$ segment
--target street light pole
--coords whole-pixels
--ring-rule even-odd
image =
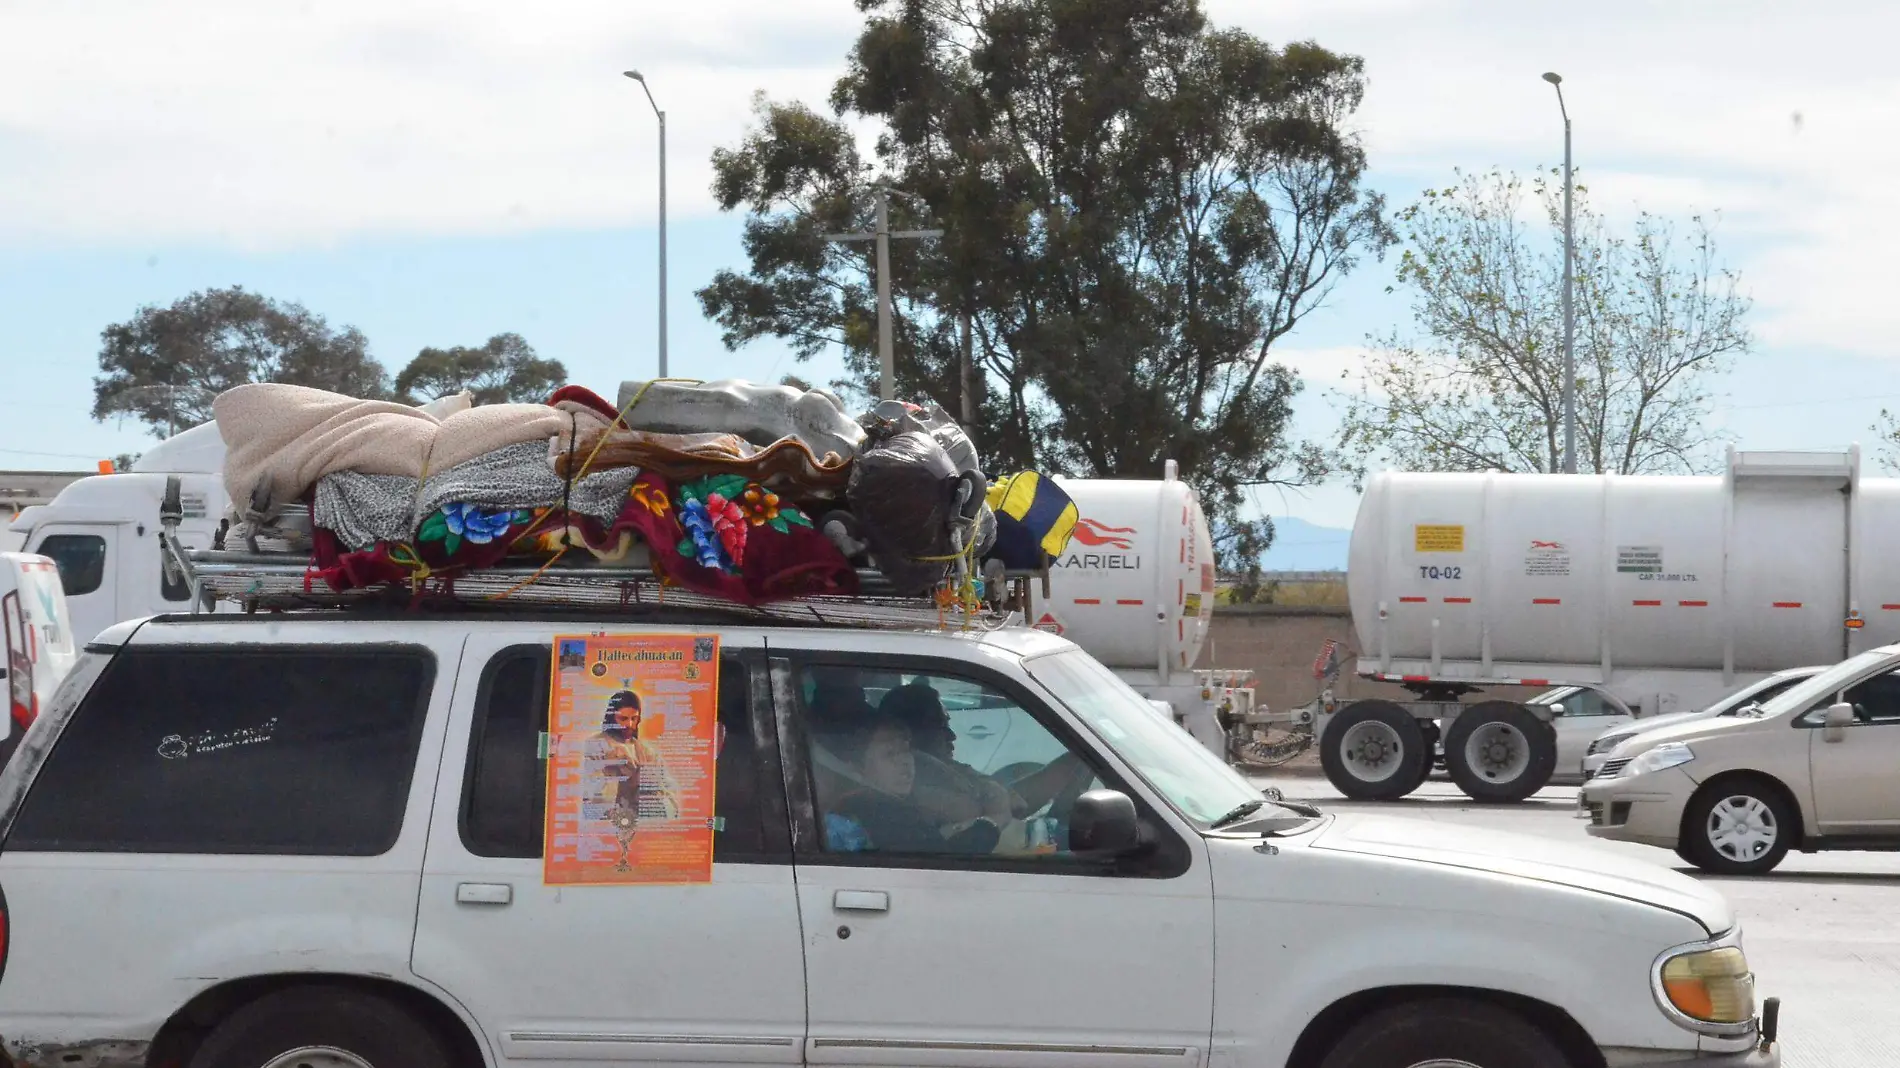
[[[1564,318],[1564,426],[1563,471],[1568,474],[1576,474],[1575,439],[1576,429],[1575,384],[1573,278],[1574,250],[1571,127],[1561,88],[1562,77],[1552,72],[1542,75],[1556,90],[1564,125],[1564,252],[1562,301]]]
[[[624,71],[625,76],[640,83],[658,119],[659,149],[659,221],[658,244],[658,378],[665,378],[668,374],[667,266],[666,155],[666,113],[658,107],[642,74],[636,70]]]

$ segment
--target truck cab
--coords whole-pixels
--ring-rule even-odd
[[[170,476],[181,479],[184,516],[177,537],[187,549],[211,549],[226,500],[220,474],[198,472],[172,476],[135,469],[128,473],[85,477],[64,488],[50,504],[25,510],[11,528],[22,537],[27,551],[50,559],[57,568],[77,644],[82,645],[121,620],[166,612],[190,611],[190,588],[180,575],[168,575],[162,563],[156,516]]]

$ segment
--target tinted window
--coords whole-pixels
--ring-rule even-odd
[[[495,657],[484,674],[470,747],[462,819],[463,842],[476,856],[539,858],[543,851],[546,763],[541,739],[548,726],[549,650],[545,647],[510,650]],[[769,852],[760,786],[760,765],[751,721],[748,672],[738,660],[723,657],[720,664],[719,721],[723,737],[717,761],[715,811],[724,824],[714,838],[715,863],[760,858]]]
[[[96,535],[60,535],[47,536],[34,551],[53,560],[60,576],[64,593],[68,596],[79,596],[97,591],[103,585],[107,550],[106,540]]]
[[[6,847],[12,850],[370,856],[388,851],[399,837],[433,676],[433,658],[418,649],[127,649],[117,655],[64,729],[26,798]]]

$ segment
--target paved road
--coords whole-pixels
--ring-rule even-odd
[[[1642,857],[1708,881],[1728,897],[1742,916],[1750,961],[1758,976],[1760,996],[1781,996],[1784,1065],[1788,1068],[1891,1068],[1900,1064],[1900,967],[1900,854],[1830,853],[1791,856],[1770,875],[1748,879],[1704,876],[1664,849],[1588,839],[1574,813],[1577,789],[1553,787],[1516,806],[1477,806],[1447,781],[1432,781],[1404,801],[1387,803],[1346,802],[1324,779],[1256,776],[1259,783],[1279,787],[1287,798],[1312,801],[1331,811],[1368,811],[1455,822],[1565,840]]]

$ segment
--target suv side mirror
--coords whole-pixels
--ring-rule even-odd
[[[1829,706],[1826,711],[1824,721],[1824,740],[1830,743],[1836,743],[1844,740],[1844,729],[1855,722],[1854,706],[1846,701]]]
[[[1116,790],[1099,789],[1083,793],[1073,803],[1069,816],[1069,846],[1072,853],[1083,856],[1110,857],[1129,853],[1140,845],[1140,834],[1134,802],[1126,795]]]

